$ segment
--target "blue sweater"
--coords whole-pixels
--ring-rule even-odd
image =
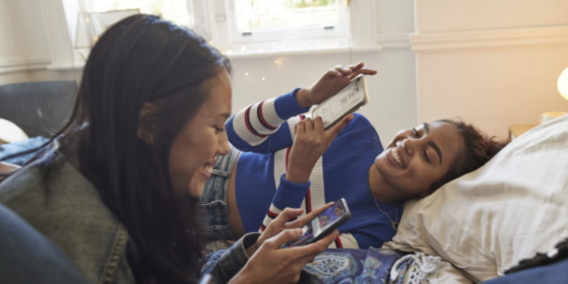
[[[352,212],[352,219],[339,227],[340,235],[332,247],[355,248],[382,247],[383,242],[390,241],[396,232],[387,216],[378,209],[368,183],[368,172],[375,159],[383,150],[381,143],[375,129],[363,115],[355,114],[354,118],[342,131],[333,142],[316,165],[307,184],[293,183],[285,179],[289,151],[294,139],[294,125],[304,117],[299,115],[308,111],[298,105],[294,92],[249,106],[230,118],[226,124],[227,131],[231,144],[243,152],[238,161],[235,188],[238,207],[246,232],[262,230],[286,207],[303,208],[308,212],[330,202],[345,198]],[[402,203],[390,205],[377,201],[378,205],[394,221],[398,222],[402,214]]]

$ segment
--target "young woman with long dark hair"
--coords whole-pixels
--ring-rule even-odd
[[[230,63],[224,56],[193,33],[153,16],[137,15],[118,22],[103,34],[92,50],[85,66],[76,104],[70,122],[46,144],[31,161],[0,183],[0,201],[57,244],[83,272],[87,279],[94,283],[191,283],[197,281],[204,261],[201,223],[198,201],[205,182],[209,177],[216,156],[230,153],[224,124],[231,111]],[[218,281],[235,283],[292,282],[298,279],[302,267],[328,246],[336,236],[337,231],[313,245],[280,250],[281,245],[300,236],[302,225],[321,211],[323,207],[306,217],[287,223],[301,214],[302,210],[287,209],[263,234],[247,234],[222,254],[212,272]]]

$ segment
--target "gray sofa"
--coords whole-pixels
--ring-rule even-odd
[[[28,137],[34,137],[38,136],[49,137],[61,129],[67,121],[72,111],[76,96],[77,88],[75,81],[44,81],[40,82],[30,82],[6,85],[0,86],[0,117],[8,120],[16,124],[26,133]]]

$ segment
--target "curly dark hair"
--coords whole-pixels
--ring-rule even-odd
[[[431,187],[431,192],[435,191],[449,181],[476,170],[484,165],[508,144],[511,140],[500,140],[493,136],[488,136],[472,125],[456,119],[443,119],[435,121],[440,122],[449,123],[456,126],[463,139],[464,149],[458,157],[454,161],[447,174],[439,180],[433,183]]]

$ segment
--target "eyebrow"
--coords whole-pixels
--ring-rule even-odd
[[[226,121],[231,115],[231,113],[221,113],[223,114],[219,114],[218,117],[221,117],[225,119]]]
[[[428,141],[427,144],[431,146],[437,153],[439,157],[439,164],[443,163],[442,162],[442,154],[440,149],[436,143],[432,141]],[[424,131],[425,129],[425,134],[427,134],[431,131],[430,130],[428,123],[423,123]]]

